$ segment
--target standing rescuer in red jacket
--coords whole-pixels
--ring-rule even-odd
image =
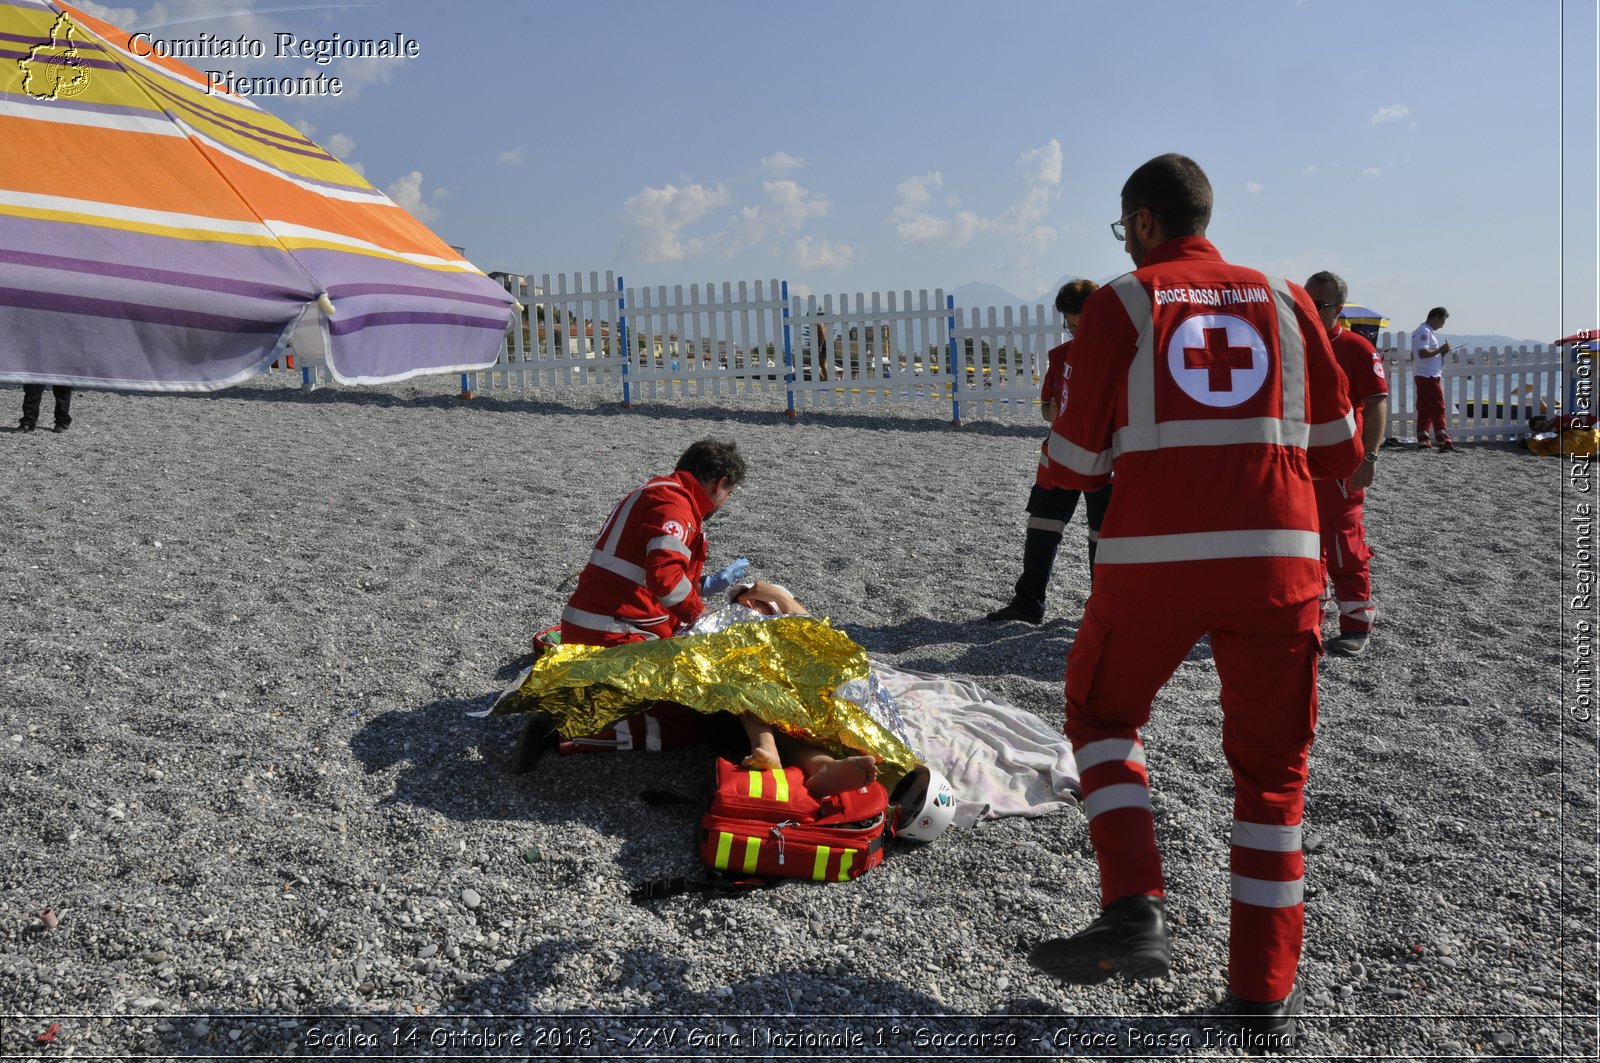
[[[1147,722],[1154,697],[1201,636],[1208,636],[1221,684],[1222,746],[1234,778],[1229,979],[1247,1048],[1285,1047],[1294,1041],[1302,997],[1294,985],[1303,932],[1302,806],[1308,751],[1314,734],[1322,567],[1312,476],[1348,478],[1361,458],[1345,387],[1324,330],[1303,288],[1224,261],[1204,236],[1211,212],[1212,188],[1198,164],[1171,153],[1140,166],[1122,187],[1121,216],[1111,227],[1138,267],[1089,297],[1068,359],[1072,374],[1048,443],[1052,481],[1058,486],[1094,491],[1115,471],[1117,496],[1101,530],[1093,591],[1066,663],[1065,725],[1082,777],[1083,804],[1100,870],[1102,915],[1079,934],[1042,943],[1029,956],[1035,966],[1070,983],[1091,984],[1109,977],[1154,978],[1170,969],[1163,882],[1140,728]]]

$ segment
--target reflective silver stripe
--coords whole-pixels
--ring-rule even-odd
[[[1353,601],[1347,602],[1342,600],[1338,602],[1341,613],[1355,613],[1371,611],[1374,603],[1370,601]]]
[[[1118,454],[1158,450],[1167,447],[1217,446],[1256,444],[1266,444],[1305,448],[1308,441],[1308,430],[1304,424],[1291,424],[1274,417],[1259,418],[1165,421],[1157,425],[1134,428],[1130,426],[1117,430],[1113,438],[1113,451]]]
[[[675,536],[669,535],[661,535],[652,539],[647,543],[646,552],[664,551],[677,553],[692,558],[692,554],[688,546]]]
[[[1049,461],[1087,476],[1106,475],[1112,472],[1113,450],[1094,452],[1081,447],[1052,431],[1047,443]]]
[[[685,493],[681,484],[671,479],[657,479],[649,482],[637,489],[620,503],[612,519],[610,531],[605,540],[596,549],[610,555],[614,555],[623,529],[633,508],[642,494],[646,491],[656,487],[666,487],[677,490],[680,494]]]
[[[1303,338],[1295,314],[1296,303],[1288,287],[1287,281],[1278,277],[1266,277],[1275,295],[1279,336],[1279,357],[1282,388],[1282,407],[1284,420],[1299,426],[1306,425],[1306,353]]]
[[[651,751],[660,751],[662,747],[660,720],[647,712],[644,716],[646,723],[645,749]]]
[[[1108,564],[1156,563],[1253,557],[1287,557],[1317,559],[1322,555],[1319,533],[1286,529],[1246,530],[1187,533],[1153,536],[1101,537],[1096,556],[1097,563]]]
[[[648,629],[620,619],[593,613],[568,605],[563,610],[562,619],[579,627],[596,631],[642,635],[648,639],[654,639],[659,637]]]
[[[625,719],[616,723],[612,729],[618,737],[617,749],[622,750],[631,750],[635,748],[630,723]]]
[[[1302,849],[1302,827],[1298,825],[1291,826],[1260,824],[1234,820],[1229,844],[1260,851],[1275,852],[1294,852]]]
[[[638,488],[620,502],[611,519],[608,532],[603,542],[596,546],[595,551],[614,555],[622,530],[626,525],[632,509],[645,488]]]
[[[1102,813],[1123,808],[1138,808],[1150,811],[1152,807],[1148,787],[1138,783],[1126,783],[1103,787],[1086,796],[1083,800],[1083,806],[1086,818],[1091,820]]]
[[[666,595],[660,599],[661,603],[668,607],[672,607],[687,599],[692,590],[692,586],[689,580],[684,576],[675,587]]]
[[[1066,525],[1064,521],[1038,517],[1030,517],[1026,526],[1029,530],[1049,531],[1060,534],[1064,532]]]
[[[1136,351],[1128,370],[1127,391],[1127,422],[1129,427],[1140,428],[1155,425],[1155,363],[1153,306],[1150,295],[1134,274],[1128,273],[1114,280],[1109,285],[1120,299],[1132,325],[1138,332]]]
[[[1080,773],[1099,764],[1116,761],[1142,765],[1146,763],[1144,751],[1140,744],[1130,739],[1104,739],[1088,743],[1074,751],[1074,760]]]
[[[1304,895],[1303,878],[1285,882],[1259,879],[1233,874],[1231,878],[1231,897],[1243,903],[1265,908],[1287,908],[1303,903]]]
[[[592,552],[589,563],[623,577],[642,587],[646,585],[646,577],[644,569],[640,566],[603,552],[598,549]]]
[[[1314,446],[1333,445],[1355,437],[1355,424],[1352,410],[1340,420],[1315,424],[1309,427],[1307,437],[1309,445]]]

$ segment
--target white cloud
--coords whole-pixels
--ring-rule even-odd
[[[1317,164],[1308,164],[1304,171],[1305,175],[1310,176],[1317,174],[1321,171],[1321,166]]]
[[[940,217],[930,212],[934,191],[943,186],[942,172],[935,171],[919,177],[910,177],[901,182],[897,189],[900,201],[887,220],[896,227],[896,232],[903,241],[954,249],[966,246],[985,223],[972,212],[959,212],[953,217]]]
[[[328,65],[315,67],[307,72],[314,76],[317,71],[340,79],[341,87],[340,99],[355,99],[365,88],[389,83],[403,64],[391,57],[370,56],[362,58],[342,58]]]
[[[1245,187],[1246,191],[1252,194],[1259,194],[1264,190],[1264,186],[1258,182],[1252,180],[1246,182]]]
[[[497,162],[501,164],[510,165],[516,165],[522,163],[524,156],[524,147],[519,147],[501,152],[497,157]]]
[[[823,240],[815,240],[810,237],[801,237],[794,242],[793,247],[794,260],[797,266],[804,269],[841,269],[847,267],[853,256],[853,248],[844,244],[836,244]]]
[[[330,135],[322,145],[329,153],[342,160],[346,160],[354,153],[355,143],[352,137],[344,133],[335,133]]]
[[[684,230],[732,202],[728,188],[720,184],[711,188],[696,184],[680,188],[676,186],[647,187],[624,203],[624,214],[632,229],[625,241],[648,263],[679,261],[709,252],[709,241],[703,238],[684,238]]]
[[[1402,104],[1393,104],[1381,108],[1373,114],[1367,123],[1368,128],[1388,122],[1396,121],[1411,114],[1409,108]]]
[[[904,242],[954,249],[962,247],[983,235],[1008,240],[1017,254],[1028,255],[1042,253],[1058,238],[1059,230],[1044,224],[1052,201],[1059,195],[1064,155],[1060,142],[1052,138],[1046,145],[1022,153],[1015,164],[1023,187],[1016,201],[998,216],[987,218],[968,210],[946,215],[933,211],[934,194],[943,187],[942,171],[904,179],[897,188],[899,201],[887,219]],[[953,210],[956,200],[952,197],[945,202]]]
[[[1378,167],[1370,166],[1365,168],[1361,171],[1361,175],[1373,177],[1381,176],[1382,171]]]
[[[737,208],[719,219],[716,212],[735,204],[732,194],[724,183],[708,189],[703,185],[648,187],[624,203],[624,220],[629,226],[623,242],[647,262],[678,261],[694,258],[727,258],[761,242],[798,231],[830,210],[828,201],[788,178],[762,181],[760,201]],[[705,235],[689,235],[689,230],[703,223],[716,229]]]
[[[385,190],[386,194],[397,204],[423,223],[430,222],[439,216],[438,210],[423,201],[422,194],[423,175],[416,169],[389,184]]]
[[[783,177],[795,171],[803,165],[803,160],[792,156],[780,150],[773,155],[761,158],[760,171],[763,175],[775,177]]]

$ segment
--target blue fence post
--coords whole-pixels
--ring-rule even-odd
[[[469,373],[464,372],[460,375],[461,383],[460,399],[469,400],[474,397],[474,393],[471,384]]]
[[[795,379],[790,318],[789,293],[787,281],[783,280],[780,289],[782,302],[782,320],[786,390],[786,416],[793,419],[796,415],[794,385]]]
[[[956,319],[954,313],[955,306],[953,294],[946,294],[946,307],[948,312],[947,323],[949,334],[949,368],[952,385],[952,423],[957,427],[961,426],[960,401],[959,397],[961,374],[958,369],[958,345],[956,333]]]
[[[623,358],[622,369],[623,409],[631,408],[631,384],[630,380],[631,356],[627,324],[624,277],[618,275],[617,280],[619,319],[618,328]]]

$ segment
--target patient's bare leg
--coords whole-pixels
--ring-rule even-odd
[[[873,756],[861,755],[836,758],[820,747],[796,742],[790,751],[791,761],[801,767],[806,777],[806,789],[815,797],[823,797],[861,788],[876,779],[878,769],[877,760]]]
[[[742,762],[741,766],[747,770],[758,771],[782,768],[782,763],[778,750],[774,731],[772,727],[752,714],[746,713],[740,717],[751,746],[751,752]]]

